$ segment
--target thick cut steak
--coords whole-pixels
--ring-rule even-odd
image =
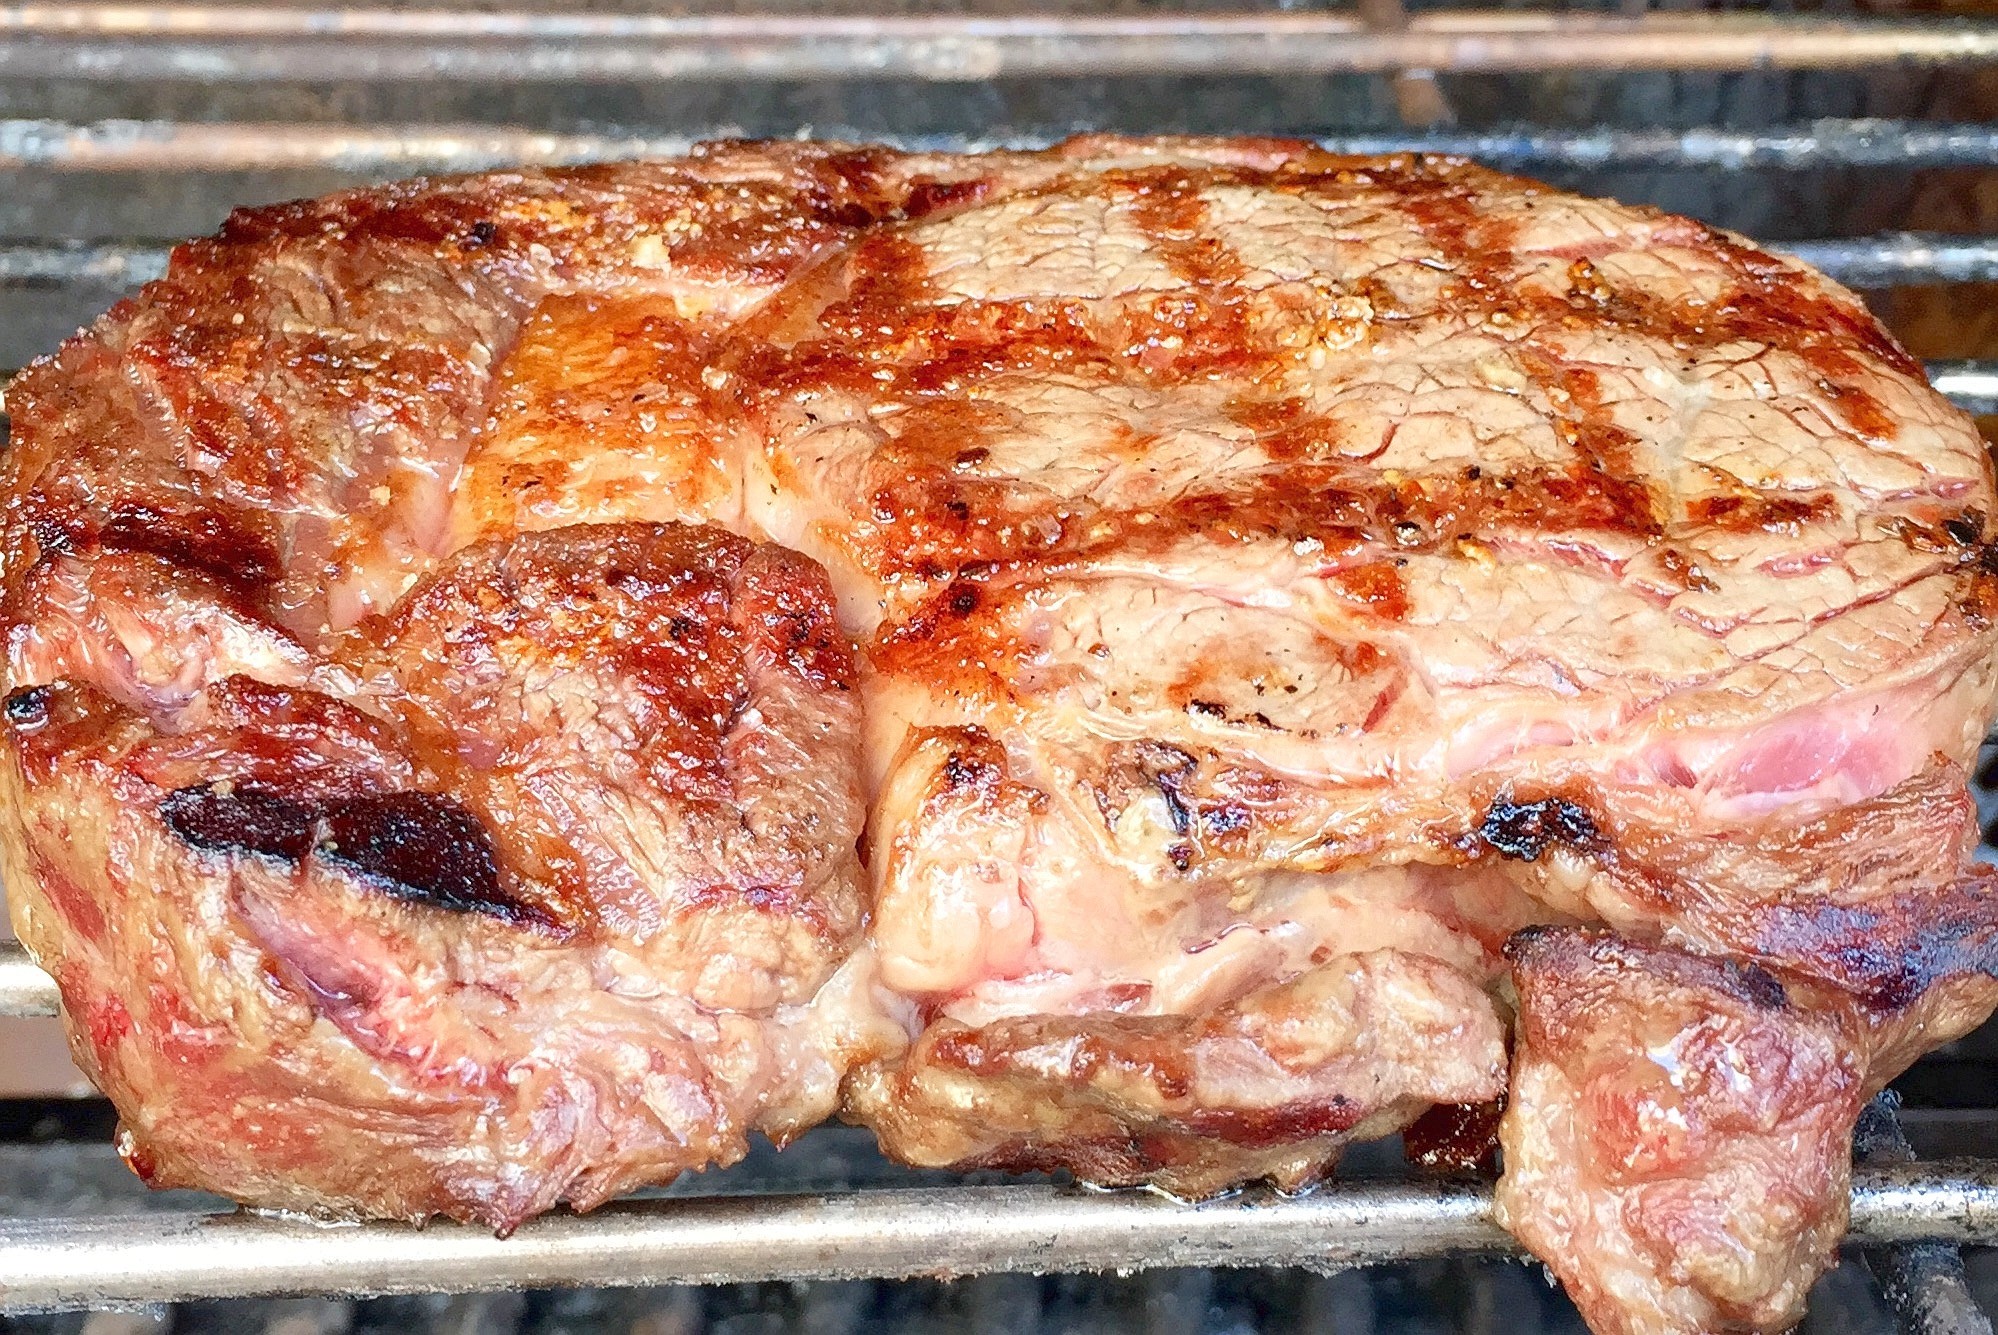
[[[266,1204],[512,1222],[738,1154],[751,1128],[786,1137],[838,1104],[910,1163],[1048,1168],[1197,1195],[1256,1178],[1307,1185],[1350,1140],[1406,1127],[1477,1163],[1510,1082],[1508,1217],[1608,1330],[1781,1324],[1838,1232],[1839,1158],[1858,1097],[1998,1000],[1998,910],[1962,783],[1998,690],[1993,476],[1980,439],[1853,296],[1799,265],[1690,220],[1573,196],[1447,158],[1335,158],[1295,142],[1090,139],[1038,154],[926,155],[808,144],[714,146],[677,161],[416,182],[243,213],[14,386],[0,554],[9,667],[3,839],[23,937],[62,982],[78,1053],[120,1105],[135,1166]],[[1603,1166],[1629,1133],[1606,1104],[1662,1099],[1637,1065],[1711,1021],[1715,1052],[1792,1052],[1796,1063],[1697,1105],[1709,1126],[1643,1172]],[[1730,1214],[1736,1183],[1791,1171],[1799,1197],[1776,1215]],[[1735,1259],[1660,1265],[1674,1219]],[[1509,1063],[1506,942],[1526,928],[1512,964],[1525,1027]]]

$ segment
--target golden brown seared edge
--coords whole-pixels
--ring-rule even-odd
[[[791,1134],[836,1098],[911,1161],[1052,1167],[1200,1193],[1252,1176],[1308,1182],[1351,1140],[1505,1088],[1502,945],[1522,926],[1603,921],[1634,941],[1758,963],[1865,1029],[1868,1079],[1983,1014],[1991,911],[1961,781],[1993,699],[1992,476],[1980,440],[1850,294],[1800,266],[1689,220],[1572,196],[1445,158],[1336,159],[1298,143],[1087,138],[1038,154],[951,156],[808,144],[715,146],[682,161],[425,180],[244,213],[9,391],[18,442],[0,466],[13,812],[4,829],[26,939],[64,983],[80,1055],[120,1099],[138,1164],[266,1202],[512,1221],[737,1153],[747,1128]],[[225,1052],[198,1134],[162,1147],[185,1052]],[[220,1129],[254,1120],[270,1134],[223,1155]]]

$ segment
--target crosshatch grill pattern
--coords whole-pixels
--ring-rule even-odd
[[[1366,0],[1355,9],[1191,3],[1045,6],[1031,14],[974,1],[941,15],[884,5],[863,16],[792,0],[763,10],[718,4],[675,17],[602,3],[454,12],[396,6],[29,4],[0,11],[0,367],[18,366],[159,268],[171,238],[211,229],[226,207],[413,173],[670,153],[715,133],[816,134],[952,148],[1045,141],[1077,128],[1309,134],[1346,151],[1454,151],[1583,190],[1651,202],[1758,235],[1873,293],[1947,394],[1975,413],[1998,416],[1998,328],[1983,323],[1998,268],[1998,222],[1977,200],[1998,161],[1998,21],[1866,16],[1437,10]],[[394,1331],[1457,1330],[1581,1329],[1559,1294],[1508,1260],[1477,1188],[1408,1182],[1390,1144],[1355,1153],[1351,1181],[1296,1202],[1247,1195],[1189,1215],[1165,1201],[907,1172],[882,1162],[863,1132],[827,1127],[781,1159],[767,1154],[663,1194],[712,1198],[691,1206],[637,1202],[587,1221],[553,1220],[504,1245],[465,1230],[316,1229],[280,1221],[186,1222],[216,1204],[183,1192],[148,1198],[114,1161],[99,1105],[15,1104],[1,1113],[0,1310],[118,1301],[137,1311],[0,1319],[0,1329]],[[1913,1102],[1899,1123],[1877,1110],[1861,1138],[1854,1255],[1820,1285],[1806,1330],[1989,1331],[1975,1304],[1998,1311],[1998,1265],[1952,1245],[1998,1243],[1998,1047],[1986,1033],[1936,1055],[1901,1082]],[[718,1286],[355,1299],[367,1291],[622,1284],[688,1276],[730,1281]],[[30,963],[0,953],[0,1015],[47,1012],[52,990]],[[1002,1272],[957,1282],[789,1277],[923,1274],[941,1269]],[[1976,787],[1988,831],[1998,819],[1998,757]],[[315,1299],[216,1303],[205,1295],[312,1290]],[[1019,1273],[1150,1267],[1126,1278]],[[1414,1256],[1385,1270],[1317,1272]]]

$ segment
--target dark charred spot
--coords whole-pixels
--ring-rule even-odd
[[[1943,526],[1945,534],[1961,546],[1968,547],[1978,544],[1982,539],[1986,516],[1980,511],[1972,509],[1945,520]]]
[[[47,721],[53,690],[51,686],[45,684],[23,688],[8,695],[4,703],[4,711],[8,722],[16,728],[29,729],[39,727]]]
[[[912,183],[901,211],[907,219],[920,219],[944,209],[976,203],[988,193],[991,187],[991,180],[979,179],[951,182],[918,179]]]
[[[1193,860],[1195,850],[1190,843],[1182,840],[1174,843],[1167,848],[1168,859],[1177,870],[1183,872],[1189,869]]]
[[[1598,832],[1587,812],[1580,805],[1563,798],[1547,798],[1521,804],[1503,795],[1491,804],[1477,834],[1483,841],[1504,856],[1527,861],[1536,861],[1551,844],[1562,842],[1585,847],[1597,841]]]
[[[1214,718],[1223,718],[1226,714],[1224,707],[1218,703],[1211,701],[1199,699],[1194,699],[1189,701],[1187,706],[1190,711]]]
[[[960,751],[953,751],[947,756],[942,771],[946,792],[953,792],[966,789],[985,789],[995,784],[999,776],[998,767],[986,759]]]
[[[1253,814],[1250,809],[1238,803],[1229,802],[1202,810],[1202,825],[1210,835],[1221,836],[1246,827],[1253,822]]]
[[[1724,963],[1732,977],[1737,995],[1747,1002],[1767,1011],[1782,1011],[1789,1005],[1786,990],[1780,980],[1758,965],[1729,960]]]
[[[485,911],[509,918],[521,915],[525,907],[504,893],[500,885],[497,861],[489,836],[476,816],[456,801],[437,794],[409,791],[356,798],[337,804],[325,813],[322,853],[380,881],[401,897],[457,911]]]
[[[479,220],[469,228],[462,243],[463,249],[482,249],[492,244],[498,235],[497,225],[492,220]]]
[[[1154,741],[1138,744],[1136,766],[1139,773],[1160,795],[1175,833],[1184,836],[1191,831],[1193,823],[1191,809],[1182,792],[1186,780],[1193,774],[1197,763],[1192,755],[1181,749],[1164,743]]]
[[[1442,1104],[1431,1107],[1403,1131],[1404,1155],[1409,1163],[1426,1172],[1449,1175],[1496,1176],[1498,1167],[1498,1127],[1506,1104],[1502,1095],[1498,1100],[1477,1104]]]
[[[960,584],[950,590],[947,596],[947,606],[952,613],[961,616],[967,616],[976,611],[980,603],[979,591],[973,586]]]
[[[1559,929],[1547,924],[1530,924],[1515,931],[1503,944],[1502,953],[1508,961],[1516,964],[1542,939]]]
[[[225,781],[177,789],[167,795],[159,809],[168,828],[191,846],[210,851],[254,854],[297,863],[312,850],[316,813],[312,807],[260,788]]]
[[[190,846],[209,851],[270,857],[296,864],[317,853],[363,875],[400,898],[454,911],[480,911],[513,921],[543,919],[539,911],[512,898],[501,888],[496,854],[486,830],[475,815],[448,796],[412,791],[364,796],[331,803],[302,802],[257,786],[224,781],[178,789],[163,798],[159,811],[167,827]]]
[[[223,587],[241,593],[256,593],[276,580],[281,570],[278,555],[271,543],[222,513],[211,511],[167,513],[145,505],[127,504],[114,511],[97,533],[98,544],[107,549],[143,552],[201,572]]]

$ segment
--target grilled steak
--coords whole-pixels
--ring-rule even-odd
[[[1840,1229],[1841,1149],[1862,1092],[1992,1008],[1998,915],[1962,783],[1994,700],[1993,478],[1979,438],[1852,296],[1800,266],[1689,220],[1567,195],[1450,159],[1342,159],[1286,142],[1083,139],[1045,153],[941,156],[797,144],[712,147],[684,161],[419,182],[245,213],[12,388],[3,561],[9,669],[5,847],[23,937],[62,982],[78,1054],[120,1104],[135,1165],[253,1201],[496,1222],[737,1155],[748,1127],[786,1136],[842,1100],[914,1164],[1043,1167],[1199,1195],[1255,1178],[1306,1185],[1353,1139],[1425,1122],[1485,1128],[1510,1079],[1508,1219],[1608,1330],[1781,1324]],[[1658,1173],[1689,1188],[1683,1209],[1603,1163],[1629,1129],[1573,1110],[1601,1075],[1708,1017],[1727,1041],[1797,1054],[1796,1072],[1699,1105],[1717,1132],[1690,1137]],[[1746,1258],[1730,1278],[1656,1259],[1678,1218]],[[1601,923],[1622,936],[1531,936],[1513,953],[1525,1027],[1510,1077],[1500,986],[1516,932]],[[1795,1174],[1783,1217],[1732,1214],[1732,1183]],[[1628,1228],[1578,1237],[1575,1221],[1622,1211]]]
[[[1852,1129],[1865,1095],[1865,1047],[1848,1008],[1833,1001],[1808,1008],[1774,976],[1760,968],[1558,927],[1517,939],[1514,972],[1522,1005],[1510,1105],[1503,1126],[1506,1172],[1499,1187],[1498,1214],[1535,1253],[1549,1260],[1596,1331],[1627,1333],[1789,1328],[1801,1316],[1809,1285],[1831,1264],[1846,1221]]]

